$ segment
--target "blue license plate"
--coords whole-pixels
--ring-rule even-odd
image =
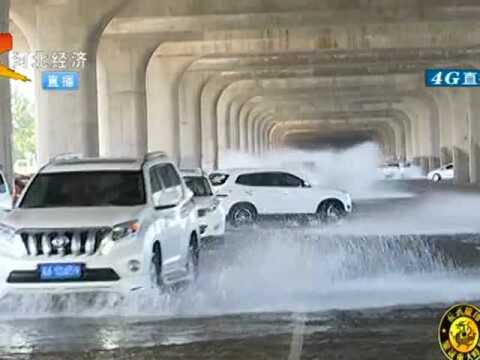
[[[76,280],[81,278],[82,274],[82,264],[73,264],[64,263],[60,264],[39,264],[40,280]]]

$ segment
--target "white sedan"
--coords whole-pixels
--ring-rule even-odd
[[[439,182],[443,180],[450,180],[454,178],[454,167],[453,163],[449,163],[449,164],[443,166],[428,173],[427,178],[428,176],[428,179],[434,182]]]
[[[191,170],[182,170],[182,175],[186,184],[194,194],[194,200],[196,204],[200,223],[200,231],[202,238],[219,238],[224,236],[226,219],[225,212],[213,190],[207,174],[200,169],[193,169]]]

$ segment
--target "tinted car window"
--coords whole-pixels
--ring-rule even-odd
[[[165,188],[169,188],[177,186],[181,184],[181,179],[174,167],[170,164],[169,164],[162,166],[160,170],[161,175]]]
[[[105,172],[94,171],[90,172],[48,173],[37,175],[28,189],[19,207],[24,208],[76,207],[107,206],[133,206],[146,204],[143,177],[142,171],[113,171]]]
[[[241,185],[252,186],[267,186],[265,185],[268,181],[265,178],[265,174],[257,173],[255,174],[244,174],[237,177],[236,183]]]
[[[255,173],[253,174],[245,174],[241,175],[237,178],[236,183],[243,185],[252,186],[275,186],[279,182],[274,173]]]
[[[246,174],[240,175],[237,179],[235,183],[248,186],[259,186],[282,187],[298,187],[303,186],[303,181],[295,176],[287,173],[275,172],[266,172],[262,173]]]
[[[400,167],[399,163],[388,163],[383,166],[388,167],[395,167],[399,168]]]
[[[7,189],[6,186],[6,184],[4,178],[2,174],[0,174],[0,193],[5,193]]]
[[[209,179],[213,186],[220,186],[224,184],[228,180],[229,176],[228,174],[220,173],[213,173],[209,175]]]
[[[450,170],[453,169],[454,166],[451,164],[447,166],[446,169]]]
[[[194,194],[194,196],[212,196],[213,194],[210,185],[208,181],[205,177],[195,176],[185,176],[184,179],[187,186]]]
[[[152,190],[152,194],[162,190],[163,186],[162,186],[160,170],[161,166],[155,166],[150,169],[150,178]]]
[[[279,185],[277,186],[288,187],[302,187],[304,183],[301,179],[293,175],[286,173],[280,173],[277,175],[279,180]]]

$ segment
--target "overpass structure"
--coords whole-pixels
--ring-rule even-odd
[[[78,152],[88,155],[119,156],[141,155],[147,151],[166,150],[183,166],[202,166],[208,169],[222,165],[226,152],[234,150],[257,154],[285,146],[317,147],[324,143],[352,143],[373,139],[380,144],[386,157],[413,161],[426,170],[454,161],[457,183],[480,183],[480,90],[473,88],[426,88],[424,76],[425,69],[435,67],[478,68],[480,60],[480,3],[475,0],[136,0],[4,0],[0,4],[0,31],[10,30],[28,51],[85,51],[88,55],[87,65],[81,72],[80,90],[66,93],[42,91],[40,81],[36,81],[36,100],[38,115],[38,144],[41,163],[57,153]],[[11,167],[11,122],[8,81],[0,83],[1,148],[0,161]]]

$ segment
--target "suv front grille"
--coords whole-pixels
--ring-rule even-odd
[[[27,256],[59,256],[74,255],[78,256],[83,255],[94,255],[98,250],[102,242],[112,229],[105,227],[103,228],[77,229],[73,230],[67,229],[60,229],[50,230],[40,229],[22,230],[20,233],[25,249]]]

